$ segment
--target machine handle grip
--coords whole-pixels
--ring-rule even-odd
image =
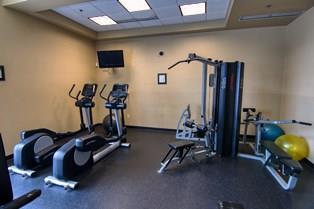
[[[294,121],[299,124],[308,126],[312,126],[312,123],[305,122],[299,121]]]
[[[99,94],[99,95],[103,100],[108,101],[106,97],[104,96],[102,95],[104,94],[102,94],[107,85],[108,84],[104,84]]]
[[[179,64],[184,63],[185,62],[190,63],[190,60],[183,60],[179,61],[169,67],[168,66],[168,70],[172,69],[173,68]]]

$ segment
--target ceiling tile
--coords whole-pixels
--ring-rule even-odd
[[[154,9],[154,10],[156,14],[160,19],[163,18],[181,16],[181,13],[179,8],[176,4],[175,6],[171,6],[158,8]]]
[[[137,22],[131,22],[127,23],[122,23],[120,24],[122,28],[127,29],[136,28],[140,28],[141,26],[141,24]]]
[[[131,20],[134,18],[128,13],[113,13],[109,15],[113,20],[118,22],[121,21]]]
[[[161,20],[150,20],[146,21],[140,21],[140,24],[144,27],[158,26],[162,25],[160,21]]]
[[[161,23],[164,25],[176,24],[183,23],[182,17],[180,16],[176,17],[174,17],[164,18],[160,19]]]
[[[120,24],[116,24],[114,25],[100,26],[102,30],[108,30],[106,31],[111,30],[118,30],[123,29],[121,25]]]
[[[227,8],[228,9],[230,1],[228,0],[207,0],[207,12],[214,12],[221,11],[226,12]]]
[[[208,0],[207,7],[207,20],[223,19],[226,17],[230,2],[229,0]]]
[[[81,16],[73,10],[72,10],[70,6],[65,6],[67,7],[63,7],[55,9],[56,12],[71,19],[74,18],[79,18],[83,17]]]
[[[107,0],[105,1],[92,1],[91,4],[92,4],[107,15],[109,15],[115,13],[128,13],[124,7],[116,1]]]
[[[213,20],[224,19],[226,15],[227,14],[223,12],[219,12],[219,11],[217,12],[212,12],[208,13],[206,19],[209,20]]]
[[[144,10],[146,11],[142,11],[132,12],[131,15],[136,19],[152,18],[156,16],[154,12],[155,11],[149,10]]]
[[[177,5],[177,1],[175,0],[147,0],[148,3],[153,9],[156,8],[164,7],[173,6]]]
[[[74,5],[71,6],[71,9],[80,15],[86,17],[91,17],[100,16],[104,15],[103,12],[102,12],[91,4],[92,3],[86,2],[88,3],[82,3]]]

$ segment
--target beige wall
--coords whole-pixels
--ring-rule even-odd
[[[201,75],[200,64],[194,63],[187,65],[182,65],[171,71],[167,71],[167,67],[178,60],[186,58],[188,53],[194,52],[200,55],[222,60],[231,61],[239,60],[246,63],[245,71],[244,94],[243,106],[251,106],[256,107],[266,115],[275,118],[279,118],[279,112],[281,84],[281,78],[284,61],[284,27],[274,27],[272,28],[266,28],[224,31],[203,33],[128,39],[111,41],[102,41],[97,43],[97,49],[101,50],[123,49],[125,53],[125,59],[126,67],[121,70],[99,71],[97,75],[98,82],[105,82],[109,83],[118,82],[126,82],[130,84],[130,94],[127,113],[127,124],[139,126],[167,128],[175,128],[181,112],[187,104],[191,103],[194,115],[199,114],[200,100]],[[168,85],[164,86],[157,86],[157,77],[158,72],[168,72]],[[103,108],[100,108],[99,118],[105,114]],[[165,52],[165,56],[161,57],[157,54],[161,50]]]
[[[0,110],[0,130],[4,139],[5,146],[7,154],[12,153],[13,146],[19,141],[19,130],[43,127],[48,127],[58,131],[63,131],[71,129],[79,128],[79,118],[77,110],[74,106],[73,101],[67,96],[67,92],[73,83],[80,83],[94,79],[95,63],[95,43],[75,35],[64,30],[31,17],[11,10],[5,9],[0,6],[0,44],[1,48],[0,53],[0,65],[5,65],[6,78],[6,82],[0,82],[0,93],[1,97]]]
[[[286,53],[285,66],[283,74],[282,100],[281,105],[281,119],[289,118],[306,121],[314,123],[314,43],[314,29],[313,25],[314,19],[314,8],[311,9],[291,24],[286,29]],[[314,127],[298,126],[285,126],[286,132],[301,135],[307,138],[311,148],[311,153],[309,159],[314,163]]]

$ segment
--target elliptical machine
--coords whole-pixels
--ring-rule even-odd
[[[22,131],[20,135],[21,139],[19,144],[15,145],[14,150],[14,165],[9,167],[9,171],[13,174],[15,173],[23,176],[30,177],[34,176],[37,170],[41,167],[51,164],[53,155],[59,148],[67,142],[74,137],[91,132],[93,128],[92,108],[96,105],[93,101],[93,97],[95,96],[97,88],[97,84],[85,84],[82,90],[79,90],[75,96],[71,95],[76,85],[74,83],[68,94],[71,98],[75,100],[75,106],[79,108],[81,124],[79,130],[74,132],[61,133],[57,133],[51,130],[43,128],[25,131]]]
[[[102,93],[107,85],[104,86],[99,94],[101,98],[105,100],[105,107],[110,110],[109,118],[115,123],[117,134],[106,131],[108,127],[103,127],[103,124],[95,124],[93,132],[87,135],[73,139],[63,146],[53,155],[53,176],[47,176],[44,180],[47,185],[56,185],[64,187],[66,189],[75,189],[79,183],[75,181],[70,180],[81,172],[90,168],[96,163],[119,147],[123,147],[130,148],[130,143],[126,143],[125,133],[126,133],[125,129],[123,112],[127,106],[126,101],[128,94],[128,84],[114,84],[112,89],[108,96],[104,97]]]

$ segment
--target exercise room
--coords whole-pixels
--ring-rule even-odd
[[[216,209],[314,209],[314,125],[314,0],[33,0],[0,0],[0,134],[0,209]]]

